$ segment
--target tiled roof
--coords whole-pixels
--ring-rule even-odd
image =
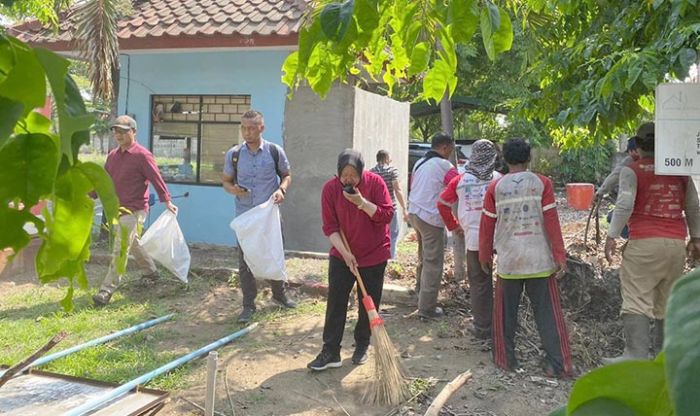
[[[121,47],[146,48],[150,46],[176,45],[189,47],[198,45],[197,40],[209,39],[205,46],[236,46],[232,38],[220,45],[212,40],[233,37],[240,46],[252,46],[271,43],[269,38],[276,39],[273,44],[294,44],[309,0],[142,0],[134,2],[132,15],[121,18],[118,23],[118,35]],[[41,44],[51,48],[61,50],[72,41],[72,32],[75,26],[75,13],[71,10],[61,21],[59,31],[55,32],[35,21],[26,22],[8,29],[10,33],[31,44]],[[155,44],[151,43],[160,40]]]

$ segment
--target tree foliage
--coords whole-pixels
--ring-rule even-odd
[[[105,213],[110,224],[117,220],[119,205],[111,178],[98,164],[80,162],[77,157],[80,146],[89,141],[89,131],[94,119],[86,110],[78,88],[68,73],[69,61],[45,49],[33,48],[10,36],[0,34],[0,184],[0,249],[10,248],[16,253],[29,243],[31,236],[26,229],[28,222],[34,225],[42,242],[36,258],[36,268],[39,279],[44,283],[66,278],[69,284],[67,296],[62,303],[67,310],[71,308],[74,285],[86,288],[88,283],[83,264],[89,259],[90,233],[92,224],[94,201],[87,195],[95,190],[102,201]],[[33,110],[44,105],[47,94],[47,85],[52,95],[58,120],[58,131],[52,128],[51,121]],[[41,201],[48,201],[50,208],[44,208],[40,216],[33,215],[29,209]]]
[[[490,59],[495,59],[497,54],[509,50],[513,40],[513,30],[510,16],[506,9],[488,0],[345,0],[341,2],[319,0],[309,14],[299,36],[299,49],[288,57],[283,66],[283,82],[294,89],[304,80],[318,95],[325,96],[335,81],[346,81],[349,76],[365,76],[385,84],[389,95],[393,94],[396,84],[405,82],[421,84],[420,99],[439,101],[447,91],[453,93],[457,85],[457,45],[469,44],[477,30],[481,33],[483,47]]]
[[[653,118],[655,87],[660,83],[675,79],[682,80],[688,75],[689,68],[697,59],[698,35],[700,31],[700,11],[696,0],[570,0],[558,2],[539,0],[528,0],[527,8],[523,10],[525,33],[529,36],[531,48],[530,71],[539,81],[539,89],[520,107],[525,114],[545,122],[557,140],[565,146],[575,146],[605,140],[621,133],[631,134],[641,120]]]

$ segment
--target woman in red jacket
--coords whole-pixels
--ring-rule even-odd
[[[389,225],[395,212],[387,187],[380,175],[364,170],[363,156],[357,151],[347,148],[338,156],[338,174],[325,183],[321,196],[323,231],[332,244],[329,259],[329,282],[322,351],[307,367],[316,371],[341,367],[340,350],[346,320],[349,295],[355,283],[354,270],[359,271],[368,292],[378,309],[380,304],[385,268],[390,255],[390,242]],[[367,351],[370,339],[370,329],[367,314],[363,307],[359,307],[359,318],[354,330],[355,350],[352,356],[352,363],[356,365],[364,364],[367,360]],[[345,247],[341,234],[345,235],[350,248]],[[363,304],[359,298],[358,306]]]

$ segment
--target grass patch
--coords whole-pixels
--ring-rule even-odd
[[[121,292],[115,293],[111,307],[98,310],[91,306],[90,292],[81,292],[75,300],[76,308],[72,313],[65,313],[58,303],[65,294],[65,289],[46,286],[41,286],[6,294],[0,303],[0,364],[13,365],[45,344],[49,339],[62,330],[68,332],[68,337],[49,353],[56,352],[166,314],[166,305],[161,302],[146,302],[126,303]],[[45,365],[41,369],[58,373],[117,383],[123,383],[157,368],[178,357],[170,351],[156,351],[154,346],[158,340],[168,339],[172,335],[161,325],[74,353]],[[148,387],[168,389],[185,388],[186,366],[152,380]]]

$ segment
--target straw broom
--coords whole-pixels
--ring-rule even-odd
[[[372,299],[368,294],[358,270],[354,268],[352,271],[356,279],[362,295],[362,302],[368,315],[371,334],[371,343],[374,348],[374,375],[363,396],[363,401],[370,404],[389,405],[396,406],[408,397],[409,393],[407,378],[405,376],[405,370],[399,359],[399,355],[386,330],[383,320],[378,313]],[[341,230],[341,237],[346,249],[352,252],[345,236]]]

